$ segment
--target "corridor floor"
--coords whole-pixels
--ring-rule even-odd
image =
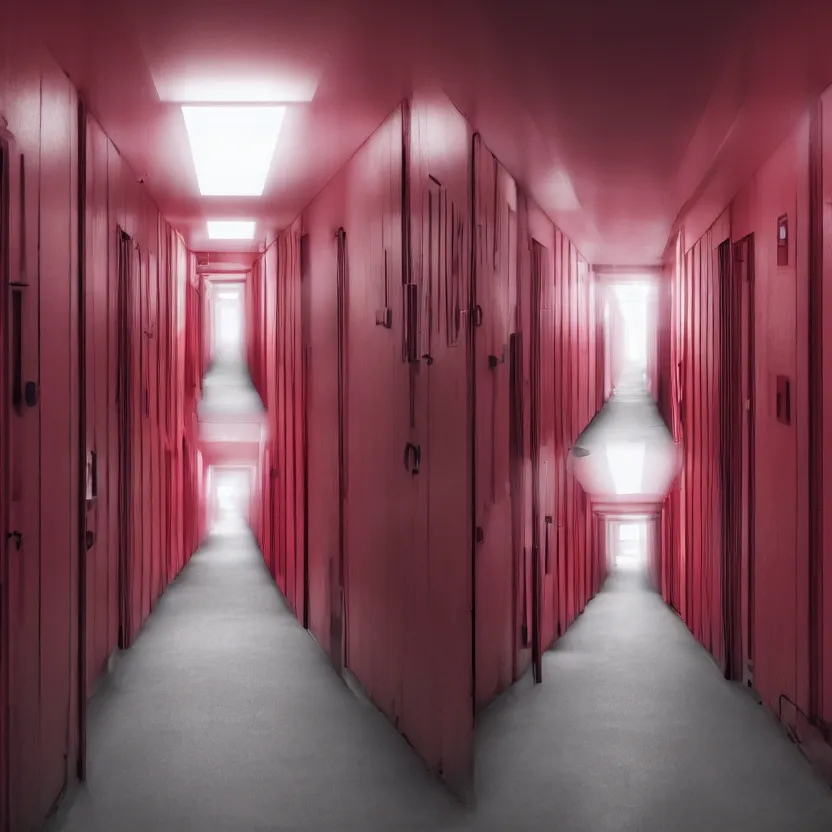
[[[238,355],[217,355],[205,377],[203,383],[202,397],[198,405],[199,419],[208,418],[218,419],[253,418],[261,418],[264,411],[261,399],[254,388],[244,360]]]
[[[831,832],[832,793],[758,705],[738,687],[727,684],[678,619],[633,574],[617,573],[553,652],[546,655],[544,685],[533,686],[527,676],[483,715],[478,728],[476,810],[463,810],[428,773],[402,739],[372,707],[356,699],[338,679],[311,637],[294,622],[249,538],[214,539],[194,559],[164,595],[134,647],[119,662],[91,703],[88,778],[57,826],[63,832],[265,831],[400,832],[551,830],[645,832],[672,830]]]

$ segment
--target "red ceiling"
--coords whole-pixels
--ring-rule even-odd
[[[486,0],[432,0],[412,5],[354,0],[287,2],[283,0],[35,0],[39,23],[57,60],[79,86],[91,108],[168,217],[196,250],[234,249],[205,239],[204,218],[257,217],[261,228],[279,229],[290,223],[415,83],[439,82],[528,191],[595,263],[645,265],[658,262],[675,220],[684,206],[694,228],[707,223],[782,138],[810,99],[832,80],[827,55],[832,14],[819,1],[701,0],[697,3],[603,0],[540,4]],[[175,103],[160,101],[183,84],[218,74],[274,80],[294,96],[315,88],[313,102],[293,105],[287,114],[264,197],[255,199],[200,198],[181,112]]]

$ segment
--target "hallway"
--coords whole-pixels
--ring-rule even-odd
[[[716,2],[660,10],[640,0],[614,4],[393,4],[382,13],[365,0],[328,4],[13,0],[0,16],[0,526],[0,832],[56,830],[541,830],[832,830],[832,522],[832,406],[831,328],[832,172],[832,5]],[[648,579],[610,567],[640,552]]]
[[[218,357],[207,371],[204,379],[202,397],[198,405],[198,413],[200,420],[204,419],[258,421],[262,418],[263,410],[262,402],[253,385],[244,361],[239,359]]]
[[[459,806],[374,708],[355,699],[284,604],[255,547],[247,540],[214,538],[193,559],[162,599],[138,640],[90,704],[90,773],[59,832],[214,830],[370,831],[515,830],[729,830],[825,832],[832,827],[832,794],[771,718],[737,686],[725,683],[715,665],[658,596],[646,589],[638,572],[617,572],[544,663],[545,684],[532,688],[529,674],[484,713],[477,731],[477,808],[471,813]]]

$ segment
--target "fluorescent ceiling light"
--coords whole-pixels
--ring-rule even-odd
[[[260,106],[182,106],[200,191],[203,196],[260,196],[263,192],[285,112],[286,107]]]
[[[157,84],[160,99],[182,103],[199,103],[203,104],[214,103],[267,104],[306,103],[312,101],[316,92],[317,78],[301,78],[275,77],[270,79],[236,76],[219,78],[202,76],[198,79],[177,79],[173,82],[166,82],[162,85]]]
[[[239,297],[239,293],[231,292],[220,292],[217,296],[218,299],[227,300],[237,300]]]
[[[250,240],[254,238],[255,225],[255,221],[245,221],[230,220],[226,221],[208,221],[207,224],[209,239],[216,240]]]

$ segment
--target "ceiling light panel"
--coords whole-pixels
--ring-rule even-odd
[[[255,221],[225,220],[219,221],[208,221],[207,224],[209,239],[216,240],[249,240],[253,239],[255,230]]]
[[[285,107],[263,106],[186,106],[182,108],[195,166],[200,192],[203,196],[262,196],[285,113]]]
[[[307,103],[313,100],[317,85],[317,79],[313,77],[284,76],[268,79],[258,76],[254,78],[245,75],[224,73],[222,77],[210,76],[200,72],[198,78],[193,78],[194,67],[188,66],[187,78],[176,76],[172,79],[160,79],[156,84],[160,100],[186,104],[226,104],[230,103],[251,104],[268,104]]]

